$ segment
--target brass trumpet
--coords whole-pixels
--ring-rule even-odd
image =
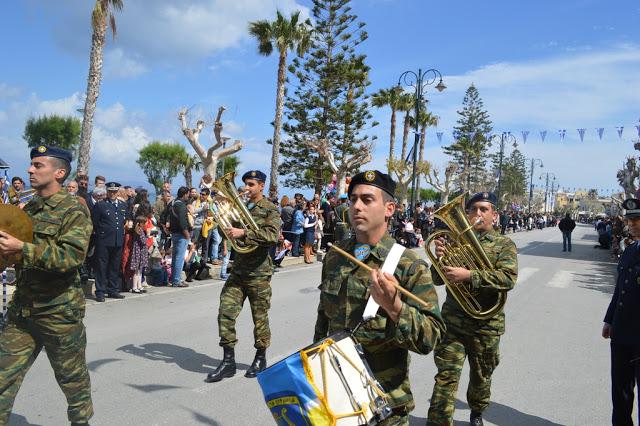
[[[244,194],[239,194],[235,185],[234,180],[236,172],[231,172],[218,179],[211,187],[212,191],[217,191],[220,195],[214,198],[214,202],[210,204],[209,210],[215,218],[219,228],[237,253],[249,253],[256,249],[258,246],[254,244],[249,244],[230,238],[225,231],[227,227],[241,228],[247,230],[251,230],[258,231],[259,229],[246,206],[241,198]]]
[[[446,279],[441,266],[461,267],[470,270],[492,270],[493,266],[481,245],[467,217],[463,202],[464,194],[434,212],[433,216],[442,220],[450,229],[435,232],[429,237],[425,245],[425,250],[434,267],[441,277],[452,295],[466,313],[476,319],[490,319],[502,310],[506,302],[506,293],[498,291],[494,305],[484,308],[477,299],[478,292],[472,290],[470,283],[453,283]],[[442,236],[447,236],[451,242],[445,243],[445,254],[438,259],[429,248],[432,241]]]

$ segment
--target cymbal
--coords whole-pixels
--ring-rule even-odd
[[[32,223],[28,215],[18,207],[10,204],[0,204],[0,230],[1,230],[24,242],[32,242],[33,238],[33,228]],[[3,271],[9,266],[21,259],[22,255],[21,253],[13,255],[6,255],[0,254],[0,271]]]

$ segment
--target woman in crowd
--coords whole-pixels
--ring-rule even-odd
[[[307,203],[307,210],[305,219],[303,227],[305,231],[304,235],[305,235],[304,253],[305,263],[309,264],[313,262],[311,260],[312,252],[312,247],[314,243],[315,239],[315,230],[318,223],[318,219],[316,215],[316,205],[312,202]]]

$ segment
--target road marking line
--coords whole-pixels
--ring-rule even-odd
[[[574,272],[570,271],[558,271],[546,285],[546,287],[559,288],[568,288],[573,281],[574,276]]]
[[[518,272],[517,283],[519,284],[523,283],[527,281],[535,274],[540,270],[540,268],[532,267],[525,267],[523,268],[519,268]]]

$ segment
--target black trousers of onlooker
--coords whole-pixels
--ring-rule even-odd
[[[612,401],[613,405],[612,426],[633,426],[632,414],[634,399],[634,388],[640,385],[640,344],[636,345],[627,345],[617,344],[611,341],[611,366],[612,388]],[[639,402],[638,412],[639,423],[640,425],[640,404]]]
[[[95,292],[96,296],[113,295],[119,293],[118,277],[120,269],[123,247],[121,246],[116,247],[102,246],[99,243],[96,248],[97,263],[95,285],[96,290]]]

